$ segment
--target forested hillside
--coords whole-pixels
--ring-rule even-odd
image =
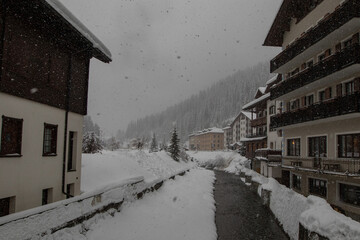
[[[219,127],[223,127],[234,117],[240,112],[243,105],[252,100],[258,87],[264,86],[267,80],[271,78],[269,71],[269,63],[261,63],[253,67],[239,71],[232,75],[216,83],[207,89],[176,105],[171,107],[160,113],[151,115],[141,119],[131,122],[128,126],[125,134],[127,139],[138,137],[143,137],[150,138],[151,133],[155,133],[159,140],[168,139],[172,128],[176,124],[182,142],[186,141],[189,134],[194,131],[215,126]]]

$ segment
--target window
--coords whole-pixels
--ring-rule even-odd
[[[323,136],[319,137],[312,137],[308,138],[309,154],[308,152],[309,157],[326,157],[327,155],[327,138],[326,136]]]
[[[44,205],[48,204],[52,202],[52,188],[48,188],[50,189],[43,189],[42,192],[42,205]]]
[[[306,64],[308,69],[309,68],[313,66],[313,60],[308,61]]]
[[[2,217],[10,214],[10,198],[2,198],[4,199],[0,199],[0,217]]]
[[[43,147],[43,155],[46,156],[52,156],[56,155],[57,147],[57,125],[46,124],[45,122],[44,126],[44,130]]]
[[[310,194],[314,194],[319,196],[326,197],[327,195],[327,182],[324,180],[309,178],[309,192]]]
[[[269,107],[269,111],[270,115],[276,114],[275,113],[275,105],[273,105]]]
[[[290,110],[295,110],[299,108],[300,104],[300,100],[298,98],[297,100],[291,101],[290,104]]]
[[[350,81],[350,82],[345,83],[345,95],[349,95],[353,94],[355,89],[354,86],[354,81]]]
[[[298,138],[296,139],[288,139],[287,142],[287,155],[290,156],[300,156],[300,139]]]
[[[306,96],[305,101],[305,106],[309,106],[313,104],[314,102],[314,95],[308,95],[310,96]]]
[[[75,171],[76,169],[76,159],[77,153],[76,155],[77,143],[77,133],[75,132],[71,132],[70,130],[69,135],[69,141],[68,158],[68,171]]]
[[[343,158],[359,158],[360,156],[360,134],[350,134],[346,135],[339,135],[338,138],[338,157]]]
[[[70,198],[74,196],[74,185],[75,187],[74,183],[70,184],[67,184],[66,188],[67,188],[66,194],[67,192],[67,198]]]
[[[319,55],[318,58],[318,62],[320,62],[324,60],[326,56],[325,52],[324,54]]]
[[[360,206],[360,187],[358,186],[343,184],[339,184],[340,186],[340,200],[343,202],[348,203],[354,205]]]
[[[325,100],[325,91],[320,91],[319,94],[319,101],[322,102]]]
[[[352,38],[351,38],[348,40],[344,41],[343,45],[344,47],[345,48],[350,47],[352,44]]]
[[[23,120],[21,119],[12,118],[4,116],[2,118],[2,126],[0,152],[0,156],[6,156],[8,155],[17,156],[21,155],[22,135]]]
[[[299,74],[299,68],[297,68],[291,72],[291,76],[293,76],[297,74],[298,72]]]
[[[294,174],[292,174],[292,186],[294,189],[301,190],[301,176]]]

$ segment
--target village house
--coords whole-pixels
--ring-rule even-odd
[[[356,0],[335,0],[331,1],[315,0],[300,1],[290,0],[284,0],[264,43],[265,46],[282,47],[282,52],[271,60],[271,72],[281,74],[283,79],[271,89],[270,99],[284,102],[282,112],[271,117],[270,129],[277,131],[281,130],[284,141],[282,161],[282,175],[283,183],[305,196],[316,195],[325,199],[337,210],[355,219],[360,220],[360,49],[359,41],[360,23],[360,2]]]
[[[224,128],[223,127],[224,135],[224,148],[227,149],[231,149],[231,145],[233,144],[233,135],[232,137],[233,132],[232,127],[229,125]]]
[[[74,196],[80,194],[82,133],[83,125],[83,116],[87,114],[89,67],[90,59],[94,57],[103,62],[107,63],[111,62],[111,54],[104,45],[57,0],[9,1],[2,0],[0,11],[0,42],[0,113],[1,117],[0,124],[0,159],[1,163],[0,174],[0,217],[12,213],[32,208]]]
[[[189,138],[190,149],[192,150],[203,151],[213,151],[224,150],[224,132],[222,129],[216,128],[209,128],[190,135]]]

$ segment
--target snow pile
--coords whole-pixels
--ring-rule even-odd
[[[169,239],[176,240],[190,239],[205,240],[216,240],[217,236],[215,222],[215,202],[213,196],[213,183],[215,179],[214,173],[210,171],[197,169],[191,171],[182,177],[177,177],[173,180],[166,181],[161,189],[156,192],[147,194],[143,199],[123,205],[121,212],[113,212],[109,214],[98,215],[93,219],[84,223],[82,227],[78,226],[73,228],[61,230],[43,240],[61,239],[63,240],[78,239],[98,240],[125,239],[167,240]]]
[[[166,178],[179,172],[193,167],[196,165],[192,162],[186,163],[181,161],[179,162],[174,161],[165,151],[149,153],[148,151],[136,150],[120,150],[116,151],[103,151],[102,153],[92,154],[82,154],[82,167],[81,190],[85,192],[100,188],[109,184],[122,181],[129,178],[141,176],[145,178],[145,182],[150,182],[159,178]]]
[[[252,170],[246,168],[239,162],[240,165],[235,166],[233,169],[245,173],[245,176],[250,176],[253,182],[257,182],[260,184],[257,191],[259,195],[261,195],[262,189],[271,191],[270,202],[270,208],[282,226],[285,232],[289,235],[291,239],[298,239],[299,227],[299,222],[308,230],[330,239],[340,240],[345,239],[360,239],[360,223],[355,221],[348,217],[335,211],[324,199],[311,195],[306,197],[279,183],[274,179],[265,177]]]
[[[307,199],[307,205],[311,207],[302,213],[300,217],[300,221],[303,226],[310,231],[318,233],[322,236],[332,239],[341,240],[360,239],[360,223],[355,221],[348,217],[344,216],[344,215],[333,210],[329,204],[323,199],[313,196],[309,196]]]
[[[237,166],[241,163],[242,163],[247,160],[239,154],[235,152],[229,151],[199,151],[195,152],[191,151],[187,153],[200,165],[200,166],[212,169],[226,169],[229,171],[236,171],[236,166]]]

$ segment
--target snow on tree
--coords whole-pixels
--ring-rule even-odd
[[[150,146],[149,152],[157,152],[158,150],[158,146],[155,134],[154,132],[153,135]]]
[[[91,153],[91,154],[99,152],[103,149],[100,138],[93,132],[86,132],[83,138],[82,148],[82,152],[84,153]]]
[[[120,148],[120,144],[115,137],[111,137],[107,142],[107,148],[112,151],[116,150]]]
[[[180,157],[180,150],[179,145],[180,139],[179,141],[178,135],[176,129],[176,127],[175,126],[171,137],[170,144],[169,149],[168,149],[170,153],[172,158],[176,161],[179,161]]]

